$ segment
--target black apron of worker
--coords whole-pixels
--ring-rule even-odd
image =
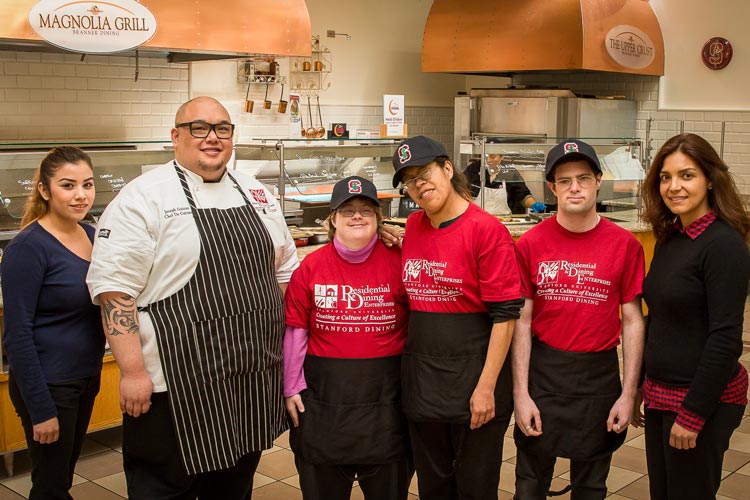
[[[542,436],[526,437],[516,425],[514,432],[516,446],[530,453],[581,460],[596,460],[611,454],[622,445],[626,437],[626,430],[621,433],[608,432],[606,425],[610,410],[621,394],[617,349],[590,353],[570,352],[556,349],[546,345],[534,338],[529,369],[529,392],[540,412],[543,428]]]
[[[183,288],[171,296],[145,307],[153,322],[169,396],[171,411],[182,458],[187,474],[194,474],[229,468],[247,453],[271,447],[273,441],[285,428],[284,410],[281,385],[281,341],[284,327],[282,295],[275,276],[273,242],[265,226],[234,178],[227,174],[245,200],[245,205],[226,209],[197,209],[184,173],[174,165],[197,226],[201,244],[199,262],[194,274]]]
[[[408,450],[408,432],[405,418],[401,410],[400,366],[401,356],[359,359],[321,357],[308,354],[305,359],[304,370],[307,387],[301,394],[305,410],[299,417],[299,427],[290,429],[290,447],[305,462],[313,464],[383,464],[396,462],[406,458]]]
[[[407,338],[402,360],[403,407],[410,421],[420,422],[469,423],[471,419],[470,400],[484,367],[493,324],[488,313],[470,313],[460,314],[411,311]],[[511,370],[509,357],[503,366],[495,387],[495,418],[508,418],[513,411]]]

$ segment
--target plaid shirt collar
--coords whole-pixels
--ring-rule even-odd
[[[686,233],[693,241],[704,232],[716,219],[716,215],[713,211],[709,210],[705,215],[694,221],[685,228],[681,227],[680,219],[678,217],[675,223],[675,226],[678,231],[682,233]]]

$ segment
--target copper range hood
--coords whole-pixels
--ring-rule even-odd
[[[434,0],[424,30],[422,57],[422,71],[427,72],[443,72],[473,74],[510,74],[522,72],[555,71],[578,71],[585,70],[652,75],[664,75],[664,60],[663,39],[657,18],[648,0]],[[623,25],[637,27],[652,40],[654,54],[653,61],[645,67],[633,69],[618,64],[609,54],[605,46],[605,37],[611,29]]]
[[[166,56],[172,62],[208,59],[234,58],[258,55],[291,56],[309,56],[311,52],[311,26],[308,10],[304,0],[250,0],[219,2],[212,0],[138,0],[149,9],[157,20],[157,31],[153,38],[138,49],[141,55]],[[0,50],[37,51],[59,52],[63,51],[42,40],[31,28],[28,21],[29,12],[39,0],[1,0],[0,5],[0,19],[5,20],[0,26]]]

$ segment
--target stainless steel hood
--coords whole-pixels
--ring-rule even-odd
[[[157,20],[157,31],[153,38],[137,49],[141,55],[158,57],[165,56],[172,62],[208,59],[234,58],[258,55],[287,56],[309,56],[311,52],[311,25],[308,11],[304,0],[251,0],[219,2],[208,0],[194,0],[190,2],[179,0],[140,0],[141,4],[149,9]],[[31,29],[28,20],[29,12],[39,0],[1,0],[0,5],[0,50],[65,52],[43,40]]]
[[[555,71],[559,72],[582,71],[597,71],[651,75],[664,75],[663,39],[657,18],[648,0],[434,0],[424,30],[422,57],[422,70],[426,72],[445,72],[471,74],[510,74],[522,72]],[[652,42],[653,60],[647,66],[639,68],[627,67],[616,61],[606,47],[607,37],[620,27],[624,34],[630,26],[645,36]]]

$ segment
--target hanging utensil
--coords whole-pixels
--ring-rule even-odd
[[[271,109],[272,101],[268,100],[268,95],[269,85],[270,84],[266,83],[266,87],[263,105],[264,109]]]
[[[311,126],[306,129],[306,138],[311,139],[315,138],[316,130],[316,129],[313,125],[312,113],[311,108],[311,98],[309,94],[308,96],[308,113],[310,121],[310,125]]]
[[[281,86],[281,93],[278,105],[277,111],[280,113],[286,113],[288,102],[285,100],[283,100],[284,92],[284,83],[282,83]]]
[[[321,138],[325,137],[326,131],[323,125],[320,104],[319,99],[319,95],[316,94],[318,113],[319,118],[320,126],[315,129],[315,138]]]
[[[299,114],[301,129],[301,137],[306,138],[307,136],[307,132],[305,126],[304,128],[303,116],[303,112],[300,108],[298,114]],[[294,101],[293,103],[292,109],[294,109]],[[301,108],[301,103],[297,105]]]
[[[249,99],[249,93],[251,85],[251,83],[248,83],[248,85],[246,93],[246,97],[244,105],[244,111],[248,113],[252,113],[253,111],[254,105],[254,101]]]

